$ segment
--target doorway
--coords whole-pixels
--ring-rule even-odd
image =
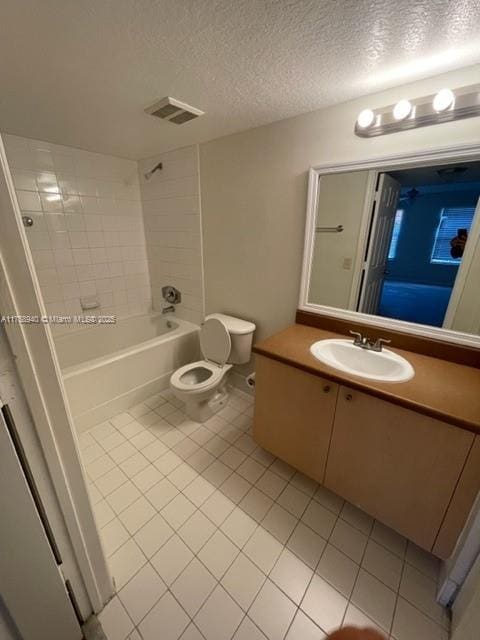
[[[480,194],[480,162],[463,164],[416,168],[380,174],[375,199],[375,205],[361,293],[357,310],[386,317],[437,327],[445,326],[445,318],[467,243],[470,239]],[[397,198],[386,206],[385,186]],[[388,241],[384,240],[388,229]]]

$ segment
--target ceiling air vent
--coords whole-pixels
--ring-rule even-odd
[[[146,108],[145,112],[149,114],[179,125],[194,119],[204,114],[204,112],[178,100],[170,97],[166,97],[161,100]]]

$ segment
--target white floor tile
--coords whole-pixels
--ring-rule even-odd
[[[144,447],[141,451],[144,456],[152,463],[157,463],[160,458],[168,453],[168,450],[163,443],[158,440],[151,443]],[[161,471],[163,470],[157,464],[157,468]]]
[[[115,467],[116,465],[113,459],[109,455],[105,454],[95,460],[91,463],[86,465],[86,471],[91,480],[96,481],[103,475]]]
[[[270,467],[270,470],[276,473],[286,480],[289,481],[297,471],[292,467],[283,461],[277,458]]]
[[[310,478],[301,472],[297,471],[290,481],[291,484],[305,493],[312,498],[320,485],[314,480]]]
[[[327,544],[316,570],[316,573],[322,577],[346,597],[350,598],[360,566],[355,563],[331,544]]]
[[[206,500],[200,508],[204,514],[218,526],[220,526],[229,514],[233,511],[235,504],[230,500],[224,496],[221,492],[217,490]]]
[[[140,624],[139,629],[144,640],[177,640],[182,634],[190,622],[190,619],[171,594],[167,591]]]
[[[110,421],[106,421],[90,429],[89,433],[94,437],[96,441],[101,442],[101,440],[110,435],[116,431],[116,429]]]
[[[195,505],[188,500],[183,494],[179,494],[161,510],[161,514],[174,530],[176,530],[185,523],[187,519],[194,513],[196,509]]]
[[[186,463],[182,463],[168,475],[168,479],[181,491],[195,479],[199,474]]]
[[[306,509],[302,517],[302,522],[314,530],[317,534],[326,539],[328,539],[333,529],[337,519],[337,516],[317,502],[312,500]]]
[[[327,543],[328,542],[300,521],[287,543],[287,547],[309,566],[310,568],[315,569]]]
[[[407,541],[406,539],[395,531],[375,520],[371,534],[371,538],[392,552],[403,560],[405,556]]]
[[[102,628],[108,640],[125,640],[132,630],[134,626],[118,597],[115,596],[104,608],[98,615],[98,618],[102,626]]]
[[[195,556],[180,538],[178,535],[174,535],[168,540],[152,558],[151,562],[165,583],[170,586]]]
[[[219,457],[220,461],[222,462],[233,470],[237,469],[246,459],[246,455],[234,446],[232,445]]]
[[[286,480],[268,469],[258,481],[255,486],[267,495],[273,500],[277,500],[279,495],[280,495],[287,484]]]
[[[131,481],[127,481],[118,488],[109,494],[106,499],[109,504],[115,512],[118,515],[136,500],[141,497],[141,494],[137,488]]]
[[[183,461],[182,458],[171,451],[168,451],[155,460],[155,466],[159,471],[165,475],[167,475],[177,467],[184,462]]]
[[[432,580],[437,580],[440,569],[440,563],[439,559],[411,542],[408,542],[408,545],[406,555],[406,562],[412,565]]]
[[[190,501],[198,507],[199,507],[216,491],[216,487],[200,476],[197,476],[183,491],[184,495],[186,495]]]
[[[97,459],[105,454],[105,449],[99,444],[92,439],[92,444],[89,446],[82,449],[82,459],[84,464],[87,465],[91,463]]]
[[[360,509],[349,503],[345,502],[341,512],[340,517],[359,530],[367,536],[370,534],[374,522],[373,518]]]
[[[239,507],[253,518],[259,522],[264,518],[266,514],[273,505],[273,501],[265,494],[257,489],[254,485],[240,502]]]
[[[149,461],[139,452],[138,452],[133,455],[122,462],[118,465],[127,476],[131,478],[137,474],[149,465]]]
[[[214,462],[215,458],[213,455],[204,449],[201,448],[193,454],[187,458],[188,464],[194,468],[198,473],[202,473],[209,466]]]
[[[189,615],[193,617],[197,612],[218,583],[215,579],[202,563],[194,558],[171,586],[171,591],[179,602]]]
[[[243,549],[245,554],[266,574],[270,572],[278,558],[283,548],[281,544],[269,533],[260,527],[253,533],[253,534]]]
[[[109,557],[109,564],[117,589],[121,589],[140,569],[146,562],[145,556],[134,540],[130,539]]]
[[[292,621],[297,609],[296,605],[272,582],[268,578],[256,598],[249,611],[249,616],[270,640],[276,640],[284,637]]]
[[[117,428],[122,428],[120,427],[124,426],[133,420],[132,416],[129,414],[125,412],[118,414],[112,418],[109,419],[109,420],[113,426]]]
[[[244,615],[242,610],[234,601],[224,589],[219,584],[209,597],[196,616],[194,621],[204,636],[206,640],[229,640],[233,636],[241,621]]]
[[[398,591],[402,570],[403,563],[401,559],[389,550],[370,539],[367,545],[362,563],[362,567],[380,580],[394,591]]]
[[[124,426],[118,429],[125,438],[129,439],[144,431],[144,427],[140,423],[134,420],[133,421]]]
[[[148,559],[151,558],[170,537],[174,534],[173,530],[160,514],[157,514],[142,527],[139,530],[134,536],[136,542]]]
[[[109,451],[110,457],[118,464],[133,455],[138,451],[129,441],[125,441],[125,442],[117,446]]]
[[[357,563],[361,562],[367,543],[368,537],[357,529],[353,527],[342,519],[338,519],[336,523],[329,541],[349,557]]]
[[[357,626],[355,627],[374,629],[383,634],[384,632],[373,620],[364,614],[361,610],[356,607],[351,603],[349,603],[343,622],[342,627],[349,626]],[[408,640],[413,640],[414,636],[413,636]],[[422,640],[419,637],[418,640]]]
[[[179,494],[178,489],[166,478],[165,478],[146,491],[145,496],[157,510],[161,510],[172,500]]]
[[[266,640],[266,637],[254,623],[246,616],[242,621],[233,638],[233,640]]]
[[[136,625],[140,622],[166,591],[166,586],[157,573],[150,564],[146,564],[120,591],[118,595],[130,617]]]
[[[229,568],[222,580],[222,585],[239,605],[246,611],[247,611],[258,593],[266,578],[265,574],[256,567],[246,555],[240,553]]]
[[[297,518],[301,517],[310,501],[310,497],[300,490],[291,484],[288,484],[278,499],[279,504],[281,505]]]
[[[448,632],[430,618],[402,598],[398,599],[392,630],[392,637],[396,640],[410,640],[414,639],[423,640],[448,640]]]
[[[163,479],[163,475],[156,467],[150,464],[144,468],[131,478],[132,481],[142,493],[144,493],[158,482]]]
[[[340,513],[344,503],[344,500],[336,494],[324,487],[320,485],[317,489],[313,497],[315,500],[334,513],[338,514]]]
[[[216,530],[215,526],[201,511],[197,511],[178,529],[178,534],[191,550],[194,554],[198,553],[203,546]]]
[[[396,599],[396,594],[376,578],[365,571],[361,569],[358,576],[351,599],[354,604],[386,631],[389,631],[393,616]]]
[[[96,486],[103,496],[106,496],[126,482],[128,478],[124,472],[118,467],[115,467],[109,471],[105,474],[100,477],[96,482]]]
[[[258,526],[257,522],[247,514],[240,508],[235,508],[225,520],[220,528],[239,548],[242,548]]]
[[[443,622],[444,610],[436,601],[436,582],[411,565],[406,564],[404,568],[399,593],[408,601],[439,624]]]
[[[301,604],[301,608],[324,632],[329,633],[338,628],[341,624],[348,602],[338,591],[317,575],[314,575],[311,583]]]
[[[219,488],[222,493],[237,505],[250,490],[252,486],[249,482],[235,472],[231,474]]]
[[[231,445],[227,441],[222,438],[218,436],[214,435],[204,446],[204,450],[210,453],[212,456],[217,457],[221,456]]]
[[[181,640],[204,640],[204,638],[198,629],[194,624],[193,621],[187,628],[184,632],[181,637]]]
[[[296,614],[291,626],[286,636],[286,640],[324,640],[326,636],[320,628],[299,609]]]
[[[243,477],[249,482],[254,483],[262,476],[265,471],[265,467],[255,460],[250,457],[244,460],[237,469],[237,473]]]
[[[261,522],[261,526],[267,530],[283,544],[285,544],[298,523],[298,519],[278,504],[274,504]]]
[[[119,518],[131,535],[133,535],[157,513],[148,500],[147,500],[142,496],[119,514]]]
[[[107,438],[102,439],[101,444],[102,448],[107,452],[108,452],[126,441],[126,439],[120,432],[116,431],[115,432],[106,437]]]
[[[113,510],[104,498],[96,503],[93,507],[94,514],[96,522],[99,528],[103,527],[115,518],[115,514]]]
[[[154,435],[153,435],[145,429],[142,428],[142,431],[130,438],[130,442],[138,449],[141,450],[153,442],[156,442],[157,440]]]
[[[209,482],[219,488],[232,473],[232,469],[224,464],[219,460],[215,460],[202,472],[202,476]]]
[[[130,535],[118,518],[115,518],[101,529],[101,537],[107,556],[109,556],[113,553],[129,539]]]
[[[198,558],[202,561],[211,573],[219,580],[221,579],[238,554],[240,550],[218,529],[198,553]]]
[[[311,569],[288,549],[284,549],[282,552],[269,576],[272,581],[294,602],[299,605],[311,580],[313,573]]]

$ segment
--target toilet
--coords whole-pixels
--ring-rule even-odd
[[[248,362],[250,358],[253,336],[255,325],[250,322],[220,313],[216,313],[207,316],[200,330],[200,347],[204,360],[197,361],[186,365],[175,371],[170,378],[170,387],[177,399],[185,403],[185,411],[189,418],[197,422],[204,422],[211,417],[226,404],[229,393],[227,385],[228,374],[234,364],[242,364]]]

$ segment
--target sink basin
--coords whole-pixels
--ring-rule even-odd
[[[353,344],[351,340],[341,339],[326,339],[314,343],[310,348],[312,355],[325,364],[349,374],[384,382],[403,382],[412,378],[415,373],[413,367],[406,359],[387,349],[377,352],[367,350]]]

